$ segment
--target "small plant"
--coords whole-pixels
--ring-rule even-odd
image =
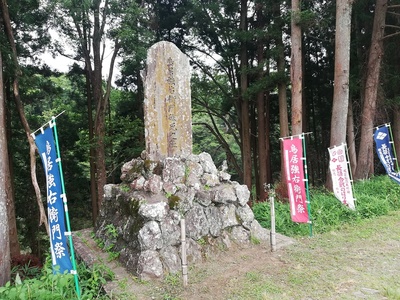
[[[259,245],[261,242],[259,239],[253,236],[251,236],[250,239],[251,243],[255,245]]]
[[[205,246],[206,244],[206,240],[203,238],[199,238],[201,239],[197,240],[197,243],[202,246]]]
[[[127,185],[121,185],[120,188],[122,191],[128,193],[130,191],[130,187]]]
[[[106,232],[109,237],[116,238],[118,237],[118,232],[114,225],[112,224],[108,224],[107,226],[106,224],[105,230],[106,228]]]

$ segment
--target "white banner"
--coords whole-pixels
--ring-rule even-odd
[[[346,144],[342,144],[341,146],[336,146],[328,149],[330,157],[330,162],[329,166],[332,178],[333,186],[333,190],[336,198],[351,209],[355,209],[352,187],[350,178],[347,157],[346,152]]]

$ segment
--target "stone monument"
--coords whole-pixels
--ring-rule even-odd
[[[172,43],[160,42],[150,48],[147,59],[147,67],[143,77],[145,85],[145,113],[146,149],[139,158],[135,158],[123,165],[121,172],[121,184],[107,184],[104,189],[104,199],[95,230],[96,237],[102,240],[105,248],[120,253],[119,260],[128,270],[141,279],[162,278],[165,274],[178,272],[182,269],[181,254],[181,235],[180,221],[184,217],[186,225],[186,251],[189,264],[199,262],[216,252],[229,249],[234,243],[244,247],[254,241],[265,242],[270,239],[268,231],[260,226],[247,203],[250,196],[247,186],[231,180],[225,169],[218,170],[209,153],[192,154],[191,106],[189,81],[190,76],[188,59]]]
[[[155,44],[148,50],[146,69],[142,74],[142,78],[144,83],[144,113],[146,145],[146,151],[150,160],[158,160],[163,158],[184,155],[192,154],[192,132],[191,109],[190,70],[189,59],[172,43],[163,41]]]

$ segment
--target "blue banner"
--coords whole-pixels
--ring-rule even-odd
[[[389,128],[385,124],[385,126],[378,127],[375,131],[374,135],[374,139],[376,144],[376,148],[377,154],[381,162],[390,178],[391,178],[398,183],[400,183],[400,174],[395,171],[394,161],[394,157],[392,147],[390,140]]]
[[[38,135],[35,139],[46,175],[47,196],[48,218],[50,233],[50,241],[53,270],[54,273],[63,273],[66,271],[70,272],[72,269],[72,265],[68,249],[67,240],[65,234],[65,216],[63,199],[62,190],[60,175],[60,170],[58,164],[59,160],[57,158],[52,127],[47,127],[42,134]]]

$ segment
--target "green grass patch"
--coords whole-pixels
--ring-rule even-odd
[[[322,188],[310,188],[311,214],[313,232],[320,233],[339,230],[344,226],[366,219],[373,218],[378,216],[387,215],[390,211],[400,210],[400,185],[391,180],[388,176],[377,176],[370,180],[359,181],[354,184],[354,195],[356,199],[356,210],[351,210],[346,207],[335,198],[334,194]],[[289,203],[279,200],[275,204],[276,231],[288,236],[306,236],[310,232],[308,224],[295,223],[291,221],[290,214]],[[269,202],[256,203],[253,207],[255,217],[263,227],[270,228],[271,221],[270,212],[270,206]]]

